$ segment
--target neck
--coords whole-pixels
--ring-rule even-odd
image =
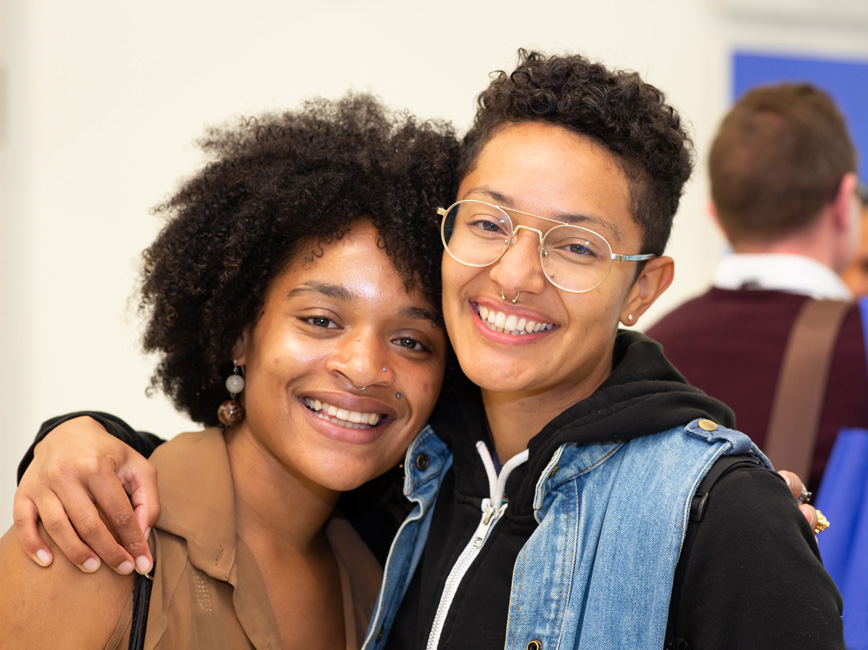
[[[307,553],[316,552],[325,544],[324,527],[335,507],[340,494],[312,483],[289,470],[257,442],[245,422],[226,433],[227,446],[236,495],[236,519],[239,536],[253,549],[261,549],[278,555],[284,552]]]
[[[526,449],[530,440],[548,423],[569,408],[588,397],[604,382],[611,372],[610,368],[593,382],[586,381],[570,391],[543,390],[538,392],[500,393],[485,389],[481,391],[484,409],[494,445],[499,459],[502,463]]]
[[[799,255],[810,258],[838,272],[843,256],[841,251],[843,244],[840,231],[834,228],[833,220],[824,211],[819,218],[805,228],[770,241],[760,240],[746,240],[733,243],[733,252],[740,254],[790,254]]]

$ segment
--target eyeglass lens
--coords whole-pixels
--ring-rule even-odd
[[[593,289],[604,280],[611,266],[611,249],[604,238],[585,228],[563,224],[550,227],[550,222],[539,218],[535,223],[523,223],[534,221],[532,217],[515,224],[504,210],[484,202],[467,200],[454,203],[445,214],[441,226],[443,242],[449,254],[463,264],[481,267],[493,264],[506,252],[518,230],[523,228],[541,231],[540,256],[544,273],[554,285],[569,291],[579,292]]]

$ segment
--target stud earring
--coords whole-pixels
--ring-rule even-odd
[[[633,316],[632,314],[628,314],[627,319],[629,322],[633,322]]]
[[[401,399],[402,397],[402,393],[398,392],[400,393],[396,393],[396,395],[397,399]]]
[[[223,402],[218,409],[218,418],[221,423],[227,427],[235,426],[241,422],[244,418],[244,412],[243,407],[240,402],[236,400],[236,396],[244,390],[245,382],[238,365],[233,360],[233,372],[226,380],[225,385],[227,390],[230,394],[230,399]]]

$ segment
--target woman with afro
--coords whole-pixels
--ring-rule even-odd
[[[208,131],[201,144],[211,161],[156,210],[167,218],[165,228],[144,254],[140,307],[148,317],[143,346],[160,357],[153,383],[206,430],[178,435],[151,456],[158,471],[162,513],[150,537],[151,551],[135,559],[138,570],[152,573],[150,600],[139,598],[131,560],[112,566],[58,558],[47,570],[34,566],[12,532],[1,540],[0,637],[9,648],[119,648],[142,639],[151,648],[358,648],[380,587],[380,565],[337,508],[338,497],[396,466],[432,412],[442,382],[448,349],[440,311],[439,244],[435,209],[452,198],[457,140],[448,126],[388,112],[372,97],[350,95],[337,102],[311,101],[298,111],[246,120],[234,127]],[[96,573],[85,576],[75,564]]]

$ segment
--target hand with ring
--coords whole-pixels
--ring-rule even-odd
[[[815,536],[829,527],[829,522],[826,517],[809,503],[812,495],[807,489],[800,477],[794,473],[784,470],[778,472],[785,480],[798,504],[800,509],[814,532]]]

